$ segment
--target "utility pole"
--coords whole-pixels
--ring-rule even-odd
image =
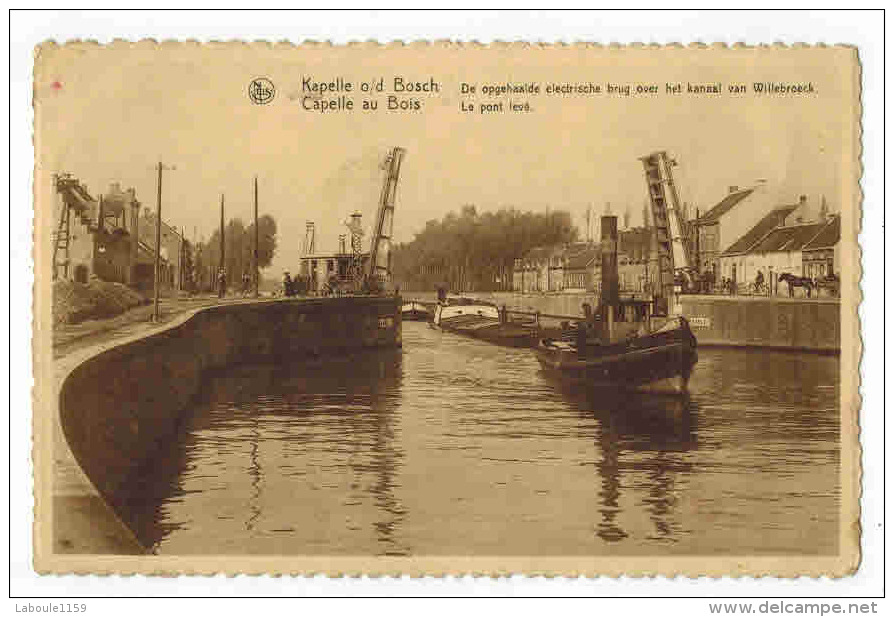
[[[160,160],[156,165],[157,173],[157,200],[156,223],[154,282],[153,321],[159,321],[160,313],[159,308],[160,292],[161,272],[160,253],[161,247],[162,203],[162,173],[164,169],[172,170],[176,170],[176,166],[165,167]],[[136,226],[134,232],[136,236]]]
[[[224,193],[221,194],[220,213],[220,258],[219,271],[217,275],[218,284],[222,287],[218,289],[219,297],[224,297],[226,293],[225,258],[225,237],[224,214]],[[219,276],[221,272],[225,273],[223,277]]]
[[[160,160],[157,167],[157,201],[156,224],[154,278],[154,299],[153,320],[159,322],[159,294],[160,272],[160,250],[161,228],[162,180],[162,172],[163,166]]]
[[[184,268],[186,254],[185,233],[183,226],[181,226],[180,245],[180,264],[178,267],[180,286],[180,290],[183,291],[186,282]]]
[[[258,217],[258,187],[257,176],[255,176],[254,181],[254,239],[253,262],[254,290],[253,290],[255,299],[259,297],[259,240]]]
[[[196,294],[201,292],[201,273],[198,268],[198,263],[197,254],[200,250],[197,241],[197,227],[195,224],[193,229],[192,254],[191,266],[193,275],[193,290]]]

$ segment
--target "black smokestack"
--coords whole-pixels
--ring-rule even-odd
[[[601,240],[600,244],[602,253],[601,270],[601,298],[600,303],[604,306],[614,306],[618,304],[619,291],[617,245],[618,241],[617,216],[601,216],[600,228],[601,232]]]

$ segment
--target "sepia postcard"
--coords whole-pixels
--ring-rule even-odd
[[[859,437],[861,149],[860,64],[856,48],[841,46],[634,46],[424,43],[380,44],[141,42],[41,44],[34,51],[34,568],[41,573],[648,576],[849,576],[861,559]]]

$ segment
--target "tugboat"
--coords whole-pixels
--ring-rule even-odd
[[[662,318],[648,315],[650,302],[641,300],[627,300],[610,309],[607,320],[592,318],[578,323],[577,330],[571,334],[572,341],[543,339],[536,350],[539,362],[546,371],[556,373],[562,377],[595,386],[609,386],[624,389],[679,393],[685,392],[694,366],[697,361],[697,342],[684,316]],[[618,316],[624,321],[615,321]]]
[[[649,300],[632,298],[624,300],[619,298],[617,268],[617,218],[604,215],[601,222],[602,233],[601,300],[597,313],[593,313],[588,305],[584,306],[584,319],[578,321],[575,328],[564,331],[560,340],[542,339],[536,350],[538,360],[544,369],[565,378],[595,386],[607,386],[617,389],[682,393],[686,391],[693,368],[697,361],[697,340],[684,316],[662,314],[667,303],[661,296]]]
[[[438,288],[438,303],[434,310],[432,326],[443,330],[476,338],[496,344],[514,347],[533,347],[537,344],[538,332],[535,327],[509,321],[506,309],[501,309],[494,303],[461,296],[448,296],[445,288]]]

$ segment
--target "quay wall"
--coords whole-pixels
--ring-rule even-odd
[[[682,314],[688,318],[700,345],[771,348],[831,352],[840,350],[840,304],[838,300],[826,298],[816,299],[769,297],[705,295],[685,295],[681,297]],[[498,292],[494,293],[466,294],[507,306],[511,310],[573,316],[582,316],[582,305],[585,301],[596,307],[599,296],[589,293],[525,294]],[[436,301],[434,293],[407,294],[424,301]]]
[[[682,313],[687,317],[700,345],[718,345],[742,347],[756,347],[829,352],[840,351],[840,303],[833,300],[818,300],[763,298],[749,298],[744,300],[733,297],[692,295],[682,297]]]
[[[128,480],[143,466],[149,464],[163,443],[174,435],[179,423],[202,386],[205,373],[243,362],[268,362],[285,363],[289,360],[375,348],[401,346],[400,298],[393,297],[348,297],[320,299],[265,301],[215,306],[198,310],[186,320],[152,334],[97,353],[74,368],[62,382],[59,399],[59,417],[67,445],[94,487],[119,515],[124,514]]]

